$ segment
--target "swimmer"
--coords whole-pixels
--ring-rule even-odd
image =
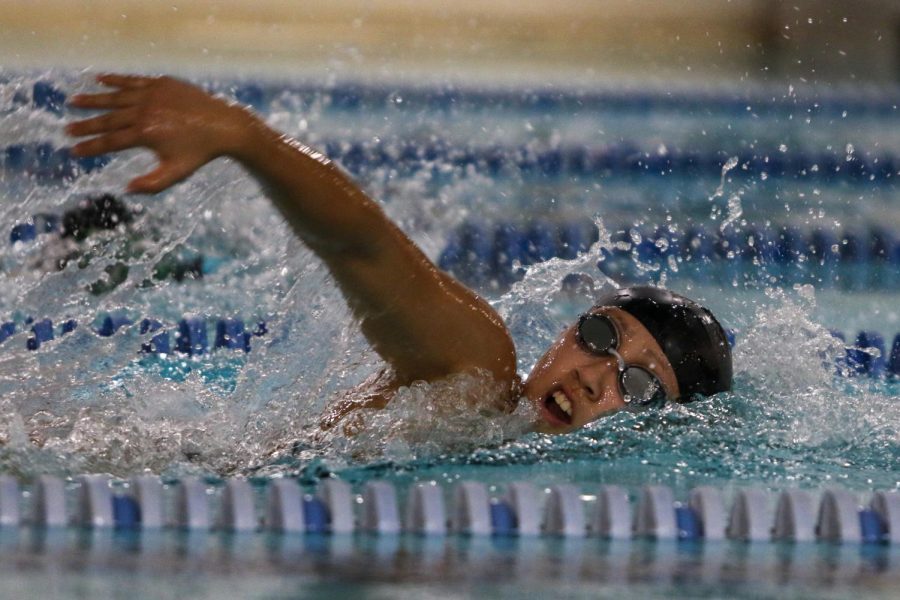
[[[85,258],[85,251],[82,243],[93,233],[125,227],[133,221],[133,214],[120,200],[110,194],[101,194],[81,199],[75,206],[65,211],[61,219],[55,215],[40,215],[44,219],[59,222],[57,235],[54,240],[43,245],[40,255],[28,265],[30,269],[45,271],[61,271],[73,260]]]
[[[118,237],[125,240],[125,244],[114,252],[117,262],[104,267],[105,277],[88,285],[86,290],[95,295],[103,295],[115,289],[127,280],[129,269],[126,261],[142,256],[150,247],[148,241],[130,227],[136,217],[143,213],[141,206],[136,209],[129,207],[120,199],[109,193],[85,196],[63,213],[56,239],[44,244],[38,257],[28,266],[32,269],[47,271],[63,271],[70,262],[76,261],[80,268],[85,268],[92,260],[95,254],[93,244],[98,242],[95,235],[105,231],[117,231],[123,235]],[[202,279],[203,256],[198,256],[182,259],[175,250],[161,257],[153,269],[153,280],[171,278],[178,282],[188,279]],[[145,287],[153,284],[148,280],[140,284]]]
[[[122,201],[109,193],[88,197],[80,201],[76,207],[68,210],[63,214],[61,234],[61,238],[72,238],[77,241],[83,241],[94,231],[115,229],[121,226],[130,224],[133,220],[134,216],[132,212]]]
[[[633,287],[608,294],[559,336],[523,382],[516,372],[516,349],[503,321],[484,299],[436,267],[423,253],[345,173],[320,152],[274,130],[246,108],[214,96],[193,85],[168,77],[147,77],[106,74],[96,78],[108,91],[73,96],[70,106],[105,112],[67,125],[69,135],[88,138],[71,148],[75,156],[88,157],[134,148],[146,148],[156,153],[158,166],[127,183],[128,193],[153,194],[175,185],[215,158],[228,157],[242,165],[262,186],[295,233],[326,264],[370,344],[387,363],[388,369],[369,380],[363,400],[346,400],[329,409],[323,419],[323,427],[332,427],[358,408],[384,408],[399,388],[417,381],[435,381],[463,372],[487,372],[503,387],[506,409],[511,411],[520,400],[534,404],[539,418],[533,429],[546,433],[567,433],[621,409],[653,406],[668,401],[685,401],[731,389],[731,354],[723,329],[708,310],[673,292],[650,287]]]

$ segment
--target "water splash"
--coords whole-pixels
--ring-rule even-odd
[[[355,459],[386,459],[400,462],[435,457],[451,453],[469,452],[476,448],[498,446],[507,440],[518,438],[529,430],[536,417],[533,407],[527,402],[520,402],[513,413],[507,413],[505,409],[508,404],[508,390],[487,372],[458,374],[433,383],[418,382],[399,390],[386,409],[360,411],[353,426],[359,428],[359,433],[349,437],[337,436],[336,442],[344,454]]]
[[[727,215],[725,219],[723,219],[719,226],[720,231],[724,232],[726,228],[732,225],[740,219],[743,214],[743,210],[740,195],[738,194],[732,194],[729,198],[727,204]]]
[[[732,156],[722,166],[719,185],[717,187],[712,196],[709,197],[709,201],[713,201],[724,196],[724,192],[727,174],[737,166],[739,161],[738,156]]]
[[[570,260],[555,258],[529,266],[521,280],[513,284],[509,290],[492,304],[505,322],[515,343],[518,353],[518,364],[520,372],[528,372],[540,356],[571,321],[575,314],[589,307],[596,296],[617,287],[613,281],[598,271],[597,264],[605,259],[604,251],[614,247],[614,242],[599,217],[595,217],[594,223],[598,229],[598,240],[585,252]],[[580,297],[574,299],[562,289],[563,279],[569,274],[583,273],[591,283]]]

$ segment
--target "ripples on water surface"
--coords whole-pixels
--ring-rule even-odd
[[[464,376],[404,390],[387,410],[367,416],[368,428],[354,439],[318,431],[318,418],[327,401],[375,373],[382,364],[366,344],[324,269],[293,237],[257,188],[236,166],[220,160],[164,195],[126,200],[141,212],[130,226],[92,236],[81,244],[82,260],[71,260],[61,272],[42,267],[62,243],[55,235],[40,236],[36,242],[0,246],[4,285],[0,286],[0,317],[18,321],[19,332],[0,346],[0,470],[22,474],[108,472],[122,476],[146,470],[166,474],[302,474],[310,479],[335,471],[354,481],[382,475],[399,480],[477,478],[499,483],[512,480],[642,483],[656,481],[683,488],[703,482],[819,486],[835,482],[859,489],[897,487],[900,411],[893,382],[834,377],[835,363],[845,350],[826,328],[875,319],[885,336],[898,330],[894,296],[860,295],[866,315],[853,297],[807,287],[769,288],[758,279],[718,287],[666,274],[670,287],[709,304],[727,326],[738,330],[735,391],[710,400],[643,415],[619,414],[570,436],[555,438],[521,432],[530,415],[524,405],[515,415],[491,419],[454,400],[492,394],[491,382]],[[494,178],[439,160],[403,174],[388,166],[361,170],[357,177],[432,259],[438,256],[451,229],[472,215],[549,214],[598,220],[600,243],[574,261],[553,260],[530,268],[524,279],[505,293],[485,291],[516,337],[523,374],[570,319],[590,305],[590,297],[561,297],[561,278],[575,271],[593,273],[599,286],[612,286],[595,269],[602,247],[613,244],[604,224],[613,212],[643,222],[685,228],[696,218],[709,228],[801,214],[818,222],[853,220],[850,195],[895,220],[887,205],[893,185],[819,191],[798,181],[710,179],[620,178],[540,180],[509,171]],[[332,107],[328,91],[313,94],[281,93],[271,105],[270,124],[308,140],[375,140],[388,146],[401,141],[462,143],[466,134],[499,146],[635,141],[656,148],[662,141],[727,153],[775,134],[751,121],[725,122],[717,116],[665,114],[645,124],[636,115],[542,112],[491,106],[429,111],[399,108],[396,100],[348,115]],[[135,324],[105,339],[87,327],[108,311],[173,323],[185,315],[265,320],[269,330],[246,355],[220,351],[196,358],[140,356],[136,351],[146,339]],[[140,152],[120,155],[106,168],[64,183],[40,181],[9,170],[3,172],[0,210],[5,228],[39,213],[61,213],[87,194],[116,191],[153,161]],[[9,74],[0,85],[0,145],[41,142],[64,146],[60,117],[17,101],[38,77]],[[76,319],[80,327],[33,352],[25,349],[24,318]],[[849,124],[798,123],[769,116],[794,143],[814,145],[833,127],[842,145]],[[153,275],[160,261],[204,257],[203,279],[178,283]],[[88,79],[56,73],[50,75],[69,93],[89,86]],[[863,143],[877,143],[877,123],[854,124]],[[113,289],[108,279],[127,266],[127,278]],[[677,203],[653,204],[654,192]],[[98,295],[89,290],[99,282],[110,290]]]

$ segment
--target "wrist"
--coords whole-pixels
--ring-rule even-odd
[[[232,115],[228,122],[227,133],[225,137],[226,141],[223,147],[222,155],[230,157],[242,163],[250,163],[264,140],[266,132],[270,130],[260,118],[248,110],[240,106],[233,105],[228,108],[232,111]]]

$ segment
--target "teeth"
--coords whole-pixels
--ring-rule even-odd
[[[571,417],[572,415],[572,409],[571,402],[567,398],[563,392],[559,391],[553,393],[553,397],[556,402],[561,409],[567,414]]]

